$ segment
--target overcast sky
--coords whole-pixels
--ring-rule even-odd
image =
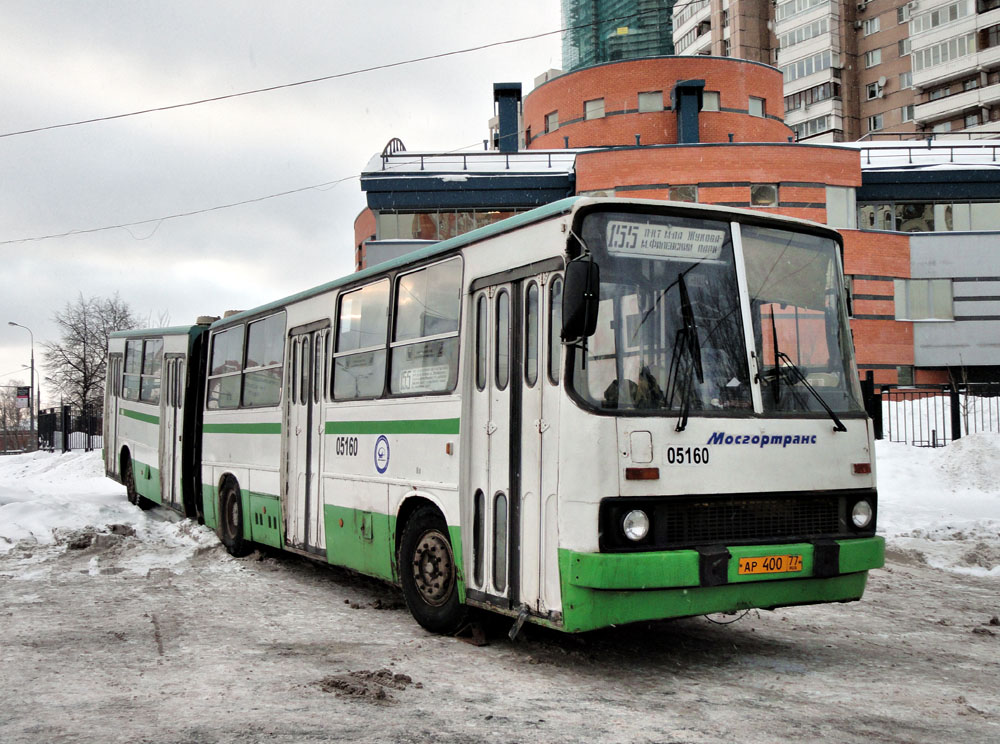
[[[521,82],[528,93],[535,75],[560,66],[560,35],[214,103],[0,139],[0,253],[3,267],[0,306],[0,384],[28,379],[29,335],[6,321],[27,325],[34,333],[36,366],[41,366],[41,343],[57,337],[51,314],[75,297],[120,295],[142,317],[188,325],[199,315],[252,307],[346,274],[353,269],[353,221],[366,204],[356,178],[330,187],[158,223],[37,241],[10,241],[147,220],[243,201],[354,176],[395,136],[411,150],[481,149],[493,107],[493,82]],[[559,0],[447,0],[435,4],[382,0],[365,2],[229,0],[171,1],[0,2],[0,134],[153,108],[301,81],[560,29]],[[59,403],[43,392],[43,408]]]

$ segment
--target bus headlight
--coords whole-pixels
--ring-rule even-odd
[[[873,512],[871,505],[867,500],[861,500],[854,504],[852,511],[852,521],[856,528],[865,528],[871,523]]]
[[[641,510],[632,510],[625,515],[622,522],[622,529],[627,538],[633,541],[637,542],[645,538],[649,530],[649,519],[646,513]]]

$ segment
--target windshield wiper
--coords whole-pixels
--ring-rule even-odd
[[[704,383],[704,374],[697,326],[683,272],[677,279],[681,303],[682,325],[675,336],[674,353],[671,366],[673,372],[667,376],[673,383],[667,406],[672,406],[673,395],[678,385],[682,385],[679,416],[675,431],[684,431],[688,421],[691,399],[694,389],[695,377],[699,383]],[[685,369],[684,381],[677,383],[681,370],[681,365],[685,350],[690,357],[690,364]]]
[[[699,383],[704,383],[704,377],[698,331],[684,275],[682,272],[678,277],[683,327],[685,333],[687,345],[691,354],[695,372]]]
[[[801,370],[791,359],[788,355],[779,350],[773,308],[771,314],[774,360],[774,379],[773,383],[774,397],[776,404],[780,399],[780,382],[783,372],[781,364],[783,361],[790,372],[794,374],[818,402],[835,423],[834,431],[847,432],[846,426],[809,381]]]

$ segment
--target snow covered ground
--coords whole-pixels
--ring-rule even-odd
[[[65,550],[78,540],[95,533],[135,535],[147,549],[137,552],[126,568],[144,576],[151,568],[166,567],[180,573],[195,552],[213,547],[219,543],[213,532],[164,509],[143,512],[127,501],[124,488],[105,476],[100,452],[56,454],[42,452],[0,457],[0,554],[7,553],[17,546],[31,554],[22,563],[28,578],[49,552]]]
[[[889,547],[938,568],[974,575],[1000,576],[1000,434],[974,434],[936,450],[883,441],[877,443],[877,471],[879,491],[879,532],[886,537]],[[0,457],[0,554],[9,551],[20,542],[63,551],[81,531],[111,532],[131,529],[151,550],[136,557],[131,570],[145,574],[154,564],[181,570],[193,552],[213,547],[217,542],[212,532],[159,509],[145,513],[126,502],[123,488],[104,476],[100,452],[59,454],[38,453]]]
[[[708,744],[798,742],[813,744],[941,744],[997,744],[1000,729],[1000,437],[978,434],[936,451],[879,442],[880,527],[890,546],[886,567],[872,572],[863,601],[632,625],[572,637],[530,625],[511,643],[504,626],[490,629],[487,647],[426,633],[409,616],[396,590],[320,564],[259,554],[231,559],[211,532],[160,508],[145,513],[127,503],[123,488],[105,478],[99,454],[0,456],[0,743],[255,744],[355,741],[451,744],[522,741]]]
[[[885,536],[889,548],[916,556],[933,567],[974,575],[1000,576],[1000,434],[980,433],[961,438],[946,447],[933,449],[881,441],[876,443],[877,477],[879,496],[878,531]]]

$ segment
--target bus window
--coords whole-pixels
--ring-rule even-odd
[[[243,352],[244,326],[239,325],[217,333],[213,336],[207,399],[206,404],[209,410],[237,408],[240,402],[240,393]]]
[[[390,389],[392,393],[414,394],[452,391],[457,381],[459,313],[461,301],[462,265],[460,259],[451,259],[402,276],[398,281],[395,303],[395,329],[392,346]]]
[[[485,523],[485,495],[481,489],[476,491],[474,504],[473,541],[474,563],[474,581],[477,587],[482,587],[484,562],[483,553],[484,546],[483,542]]]
[[[838,245],[831,239],[748,225],[741,227],[756,353],[761,365],[761,389],[765,411],[822,411],[823,407],[817,396],[836,412],[863,411],[857,374],[853,369],[850,328],[841,296],[843,286],[838,259]]]
[[[481,294],[478,299],[477,304],[476,347],[476,384],[477,390],[481,391],[485,389],[487,378],[488,318],[488,302],[485,294]]]
[[[184,404],[185,392],[187,385],[185,370],[186,366],[184,360],[179,360],[177,366],[177,383],[178,387],[177,396],[177,407],[182,409]]]
[[[499,491],[494,498],[493,573],[495,589],[501,593],[505,591],[507,580],[507,496]]]
[[[314,354],[313,377],[313,402],[318,403],[321,399],[323,384],[324,338],[322,334],[316,334],[314,338]]]
[[[561,277],[554,277],[550,283],[549,296],[549,321],[548,328],[549,332],[548,365],[548,376],[551,383],[558,385],[560,380],[562,350],[561,341],[562,313],[562,293],[563,281]]]
[[[243,405],[248,407],[269,406],[277,405],[281,397],[282,374],[282,361],[284,350],[284,314],[280,313],[258,321],[250,323],[247,329],[247,349],[243,385]]]
[[[496,305],[496,343],[495,366],[495,381],[498,391],[506,389],[509,379],[509,294],[505,289],[497,294]]]
[[[163,343],[162,339],[149,339],[144,342],[140,392],[140,401],[156,404],[160,402],[160,381],[162,366]]]
[[[343,294],[340,299],[333,377],[333,397],[337,400],[378,397],[383,393],[384,385],[386,352],[385,347],[388,323],[389,281],[383,280],[357,290]]]
[[[528,387],[534,387],[538,374],[538,342],[539,316],[538,285],[532,281],[527,288],[525,299],[525,364],[524,369],[525,381]]]
[[[310,364],[311,348],[309,336],[305,336],[302,341],[300,349],[300,371],[299,394],[299,403],[304,406],[308,401],[310,393]]]
[[[301,341],[297,338],[292,340],[289,349],[288,368],[289,392],[288,390],[289,399],[293,402],[297,400],[298,362],[298,349]]]
[[[138,401],[139,397],[142,351],[142,340],[129,340],[126,344],[125,371],[123,382],[123,397],[128,400]]]
[[[331,362],[331,332],[328,328],[324,333],[323,337],[324,341],[324,352],[322,381],[323,387],[323,400],[330,400],[330,394],[332,367]]]

